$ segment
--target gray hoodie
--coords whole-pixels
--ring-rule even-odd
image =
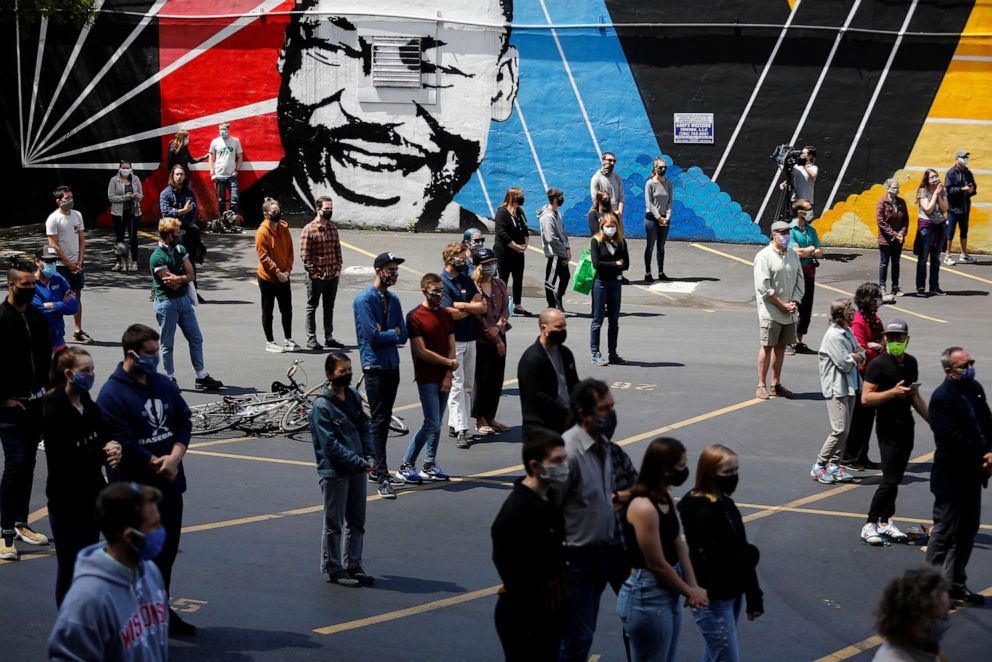
[[[538,209],[538,214],[545,257],[552,257],[567,258],[567,252],[569,248],[569,241],[564,229],[563,222],[560,212],[552,208],[550,203]]]
[[[151,561],[143,561],[136,577],[128,568],[111,557],[106,551],[106,543],[101,542],[85,548],[78,553],[72,585],[63,603],[48,642],[49,660],[82,662],[87,661],[154,662],[168,660],[168,599],[160,571]]]

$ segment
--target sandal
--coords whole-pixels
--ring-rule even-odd
[[[495,434],[496,430],[488,425],[482,425],[484,426],[477,427],[476,430],[479,434],[484,435],[490,435]]]
[[[490,421],[490,425],[496,430],[500,432],[510,430],[512,426],[509,426],[493,420],[494,421]]]
[[[111,266],[111,271],[118,272],[122,271],[124,267],[123,266],[120,262],[117,262],[112,268]]]

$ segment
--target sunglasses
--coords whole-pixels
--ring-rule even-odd
[[[975,360],[973,359],[954,367],[954,369],[958,370],[962,370],[975,365]]]

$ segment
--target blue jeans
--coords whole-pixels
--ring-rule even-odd
[[[218,177],[214,180],[215,190],[217,196],[219,211],[222,215],[225,210],[229,208],[236,213],[239,211],[239,186],[237,176],[225,178]],[[228,191],[230,200],[228,204]]]
[[[621,285],[619,280],[604,280],[597,276],[594,281],[592,295],[592,305],[593,319],[590,329],[590,345],[592,354],[600,353],[600,331],[605,317],[609,321],[608,334],[608,351],[610,356],[616,355],[619,326],[619,312],[621,301]]]
[[[681,608],[679,594],[659,582],[651,571],[638,568],[624,583],[618,596],[617,612],[630,639],[631,657],[632,662],[671,662],[675,660],[681,622]]]
[[[656,243],[657,245],[657,263],[659,276],[664,272],[665,246],[669,232],[670,226],[660,226],[657,221],[653,220],[645,220],[645,226],[646,246],[644,255],[645,273],[650,275],[651,271],[651,254]]]
[[[887,245],[879,245],[880,258],[879,271],[879,284],[883,289],[886,284],[887,275],[890,261],[891,262],[892,284],[892,288],[895,289],[899,287],[900,268],[900,261],[902,249],[902,244],[891,244]]]
[[[434,463],[439,442],[442,418],[447,404],[449,392],[440,390],[440,384],[434,383],[417,383],[418,391],[424,415],[424,420],[420,429],[409,445],[403,460],[404,464],[414,464],[421,450],[426,446],[425,463],[429,465]]]
[[[933,291],[939,288],[940,255],[944,246],[944,237],[945,227],[943,223],[917,232],[917,241],[922,243],[916,251],[918,256],[916,271],[916,287],[918,291],[926,288],[927,263],[929,259],[929,290]],[[939,234],[937,238],[931,238],[930,233]]]
[[[705,645],[702,662],[740,662],[737,634],[737,624],[740,615],[742,599],[739,597],[732,600],[710,600],[709,608],[701,609],[693,609],[694,618],[704,638]]]
[[[199,327],[194,308],[187,295],[172,299],[156,300],[152,305],[159,328],[161,339],[161,355],[164,370],[169,377],[175,374],[173,354],[176,326],[180,328],[189,345],[190,358],[198,378],[202,375],[204,370],[203,345],[203,337]]]
[[[568,576],[571,593],[566,602],[565,609],[565,630],[563,634],[559,658],[559,662],[586,662],[593,642],[601,595],[607,584],[609,576],[609,559],[606,547],[566,547],[566,556],[568,567]]]

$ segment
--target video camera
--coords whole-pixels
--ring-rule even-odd
[[[789,171],[801,160],[802,150],[787,144],[783,144],[778,146],[774,151],[771,157],[779,166],[785,170]]]

